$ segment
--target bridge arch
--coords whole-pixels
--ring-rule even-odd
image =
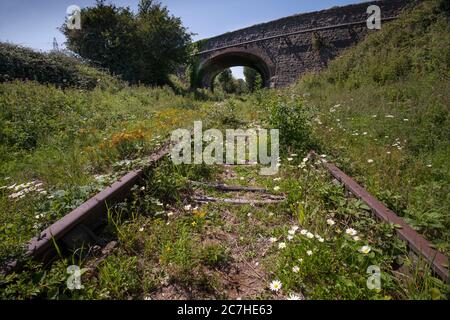
[[[202,62],[199,66],[198,72],[199,80],[199,85],[204,88],[212,88],[212,86],[214,79],[219,73],[228,68],[239,66],[244,66],[252,68],[261,74],[263,81],[263,87],[271,87],[274,81],[275,71],[275,66],[268,56],[259,50],[257,49],[248,49],[230,48],[216,52]]]

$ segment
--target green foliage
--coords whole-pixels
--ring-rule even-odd
[[[83,57],[97,63],[101,66],[108,69],[113,73],[132,83],[142,83],[154,85],[167,84],[169,74],[174,73],[179,66],[187,61],[188,55],[188,46],[191,38],[182,24],[180,19],[170,15],[166,7],[152,0],[141,0],[137,14],[132,13],[129,8],[124,8],[98,1],[95,7],[83,8],[81,12],[82,26],[81,30],[69,30],[66,25],[61,26],[61,31],[66,35],[68,48]]]
[[[227,69],[222,72],[216,77],[216,82],[220,87],[220,89],[224,92],[229,94],[232,93],[236,92],[236,85],[231,69]]]
[[[350,174],[357,177],[374,194],[444,252],[450,251],[450,230],[448,186],[450,179],[448,169],[450,125],[450,30],[447,15],[442,1],[423,1],[413,9],[406,12],[398,20],[383,24],[381,31],[370,34],[366,39],[334,61],[320,75],[307,75],[285,95],[303,97],[304,103],[316,109],[313,124],[313,135],[319,145],[322,153],[330,154]]]
[[[248,89],[248,91],[252,93],[256,90],[260,89],[263,85],[263,80],[261,76],[255,69],[247,67],[244,67],[244,71],[245,81],[247,85]]]
[[[280,146],[286,150],[289,148],[293,150],[301,150],[305,151],[309,149],[313,146],[311,135],[311,124],[312,112],[300,101],[291,101],[278,97],[273,97],[273,101],[267,102],[266,108],[268,108],[268,120],[271,127],[280,130]]]
[[[98,86],[103,87],[115,87],[124,86],[119,81],[106,73],[90,66],[84,61],[61,52],[39,53],[27,48],[5,43],[0,43],[0,82],[11,81],[16,79],[27,80],[34,80],[44,84],[52,84],[58,87],[63,88],[74,87],[91,90]]]

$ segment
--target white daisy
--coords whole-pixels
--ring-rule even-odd
[[[347,230],[346,228],[346,234],[350,235],[351,236],[355,236],[357,235],[357,231],[356,230],[352,228],[348,228]]]
[[[354,236],[353,239],[355,241],[360,241],[360,237],[358,236]]]
[[[314,235],[312,233],[308,232],[306,235],[307,238],[312,239],[314,238]]]
[[[300,270],[301,269],[297,266],[294,266],[292,269],[292,270],[294,273],[298,273]]]
[[[372,159],[370,159],[366,161],[370,164],[375,162],[374,161],[373,159]]]
[[[279,280],[275,280],[271,282],[269,286],[271,291],[277,292],[282,289],[282,284]]]
[[[335,225],[335,221],[332,219],[328,219],[327,222],[327,224],[331,226]]]
[[[274,237],[272,237],[268,240],[272,243],[278,242],[277,241],[278,239]]]
[[[289,235],[293,235],[291,236],[295,235],[296,231],[291,229],[291,230],[288,231]]]
[[[359,252],[364,253],[362,254],[367,254],[371,252],[371,247],[366,245],[366,246],[361,247],[359,250]]]
[[[291,241],[295,238],[291,235],[290,235],[286,238],[290,241]]]
[[[275,186],[277,187],[274,187],[274,191],[278,192],[281,188],[279,186]]]
[[[302,229],[300,233],[303,235],[306,235],[308,232],[308,230],[304,229]]]
[[[285,249],[286,247],[286,243],[284,242],[282,242],[278,244],[278,248],[281,249]]]
[[[314,253],[310,250],[309,250],[306,252],[308,256],[310,256]]]

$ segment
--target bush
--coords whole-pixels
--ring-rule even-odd
[[[16,79],[25,80],[34,80],[44,84],[52,84],[61,88],[75,87],[83,89],[93,89],[99,85],[108,86],[112,85],[117,86],[121,83],[111,76],[97,69],[90,67],[86,62],[59,52],[45,53],[39,53],[27,48],[5,43],[0,43],[0,82],[12,81]]]

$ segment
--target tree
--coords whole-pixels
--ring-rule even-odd
[[[218,81],[223,91],[227,93],[235,93],[236,89],[233,76],[231,69],[226,69],[217,76]]]
[[[261,88],[263,83],[261,75],[254,69],[248,67],[244,67],[244,74],[248,89],[251,93],[260,88]]]
[[[74,52],[122,77],[132,83],[142,82],[153,85],[160,85],[168,82],[168,75],[176,70],[178,66],[186,62],[188,55],[188,45],[191,41],[191,36],[183,25],[180,19],[170,15],[166,7],[153,0],[143,0],[139,3],[137,15],[128,8],[118,7],[112,4],[107,4],[102,0],[97,0],[96,6],[82,9],[81,14],[82,26],[81,30],[69,30],[65,24],[60,28],[67,39],[67,47]]]

